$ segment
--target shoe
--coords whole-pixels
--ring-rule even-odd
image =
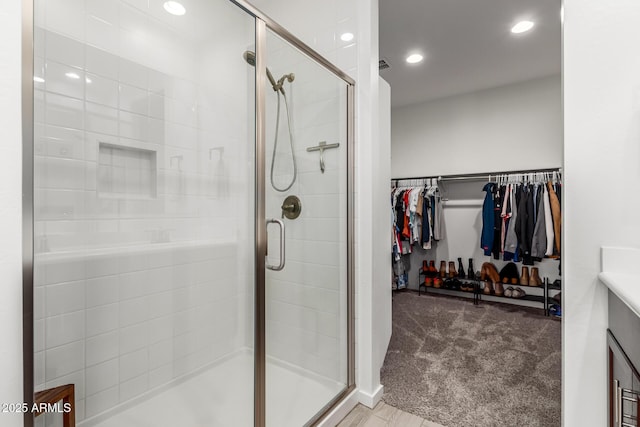
[[[480,275],[479,279],[482,281],[486,280],[487,276],[486,267],[487,263],[484,263],[482,266],[480,273]]]
[[[522,273],[520,279],[520,285],[524,286],[528,286],[529,284],[529,270],[527,266],[523,266],[522,269]]]
[[[447,275],[446,268],[446,261],[441,261],[440,265],[439,276],[444,279]]]
[[[448,276],[449,278],[453,278],[457,276],[458,273],[457,272],[455,267],[455,263],[450,261],[448,264],[449,269],[448,272]]]
[[[458,258],[458,277],[463,279],[467,277],[466,276],[462,262],[462,258]]]
[[[433,285],[433,278],[429,277],[425,277],[424,281],[424,285],[427,287],[432,287]]]
[[[561,292],[559,292],[552,297],[550,298],[553,300],[560,306],[561,304]]]
[[[518,274],[518,270],[516,264],[512,262],[508,262],[500,271],[500,276],[502,280],[502,283],[518,284],[519,277]]]
[[[422,272],[424,273],[428,272],[429,268],[428,266],[428,262],[427,260],[423,260],[422,265]]]
[[[453,278],[455,279],[450,279],[448,280],[449,284],[449,288],[453,290],[461,290],[463,283],[458,280],[459,279]]]
[[[470,279],[476,277],[475,272],[475,270],[473,264],[473,260],[471,257],[469,260],[469,265],[467,273],[467,277]]]
[[[443,282],[442,278],[438,277],[437,277],[433,279],[433,287],[436,288],[441,288],[443,284]]]
[[[495,288],[494,290],[495,296],[503,296],[504,294],[504,290],[503,286],[501,282],[496,282],[498,283],[494,283]],[[496,272],[497,274],[497,271]]]
[[[493,292],[493,287],[491,282],[490,281],[486,281],[484,282],[484,286],[483,293],[486,295],[491,295]]]
[[[526,297],[526,292],[520,288],[515,288],[512,294],[512,297],[515,298],[523,298],[525,295]]]
[[[496,283],[501,282],[499,273],[498,273],[497,269],[494,264],[488,262],[483,264],[483,268],[485,269],[485,278],[489,279],[494,283]]]
[[[429,263],[429,269],[428,267],[429,274],[431,277],[435,277],[438,275],[438,271],[435,266],[435,261],[433,260],[432,259]]]
[[[529,286],[540,286],[542,285],[542,281],[539,275],[539,271],[537,267],[532,267],[531,269],[531,273],[529,279]]]
[[[513,294],[514,288],[510,286],[508,288],[504,290],[504,296],[507,297],[512,297],[512,292]]]

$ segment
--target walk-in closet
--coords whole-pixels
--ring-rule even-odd
[[[560,2],[556,0],[470,0],[455,2],[380,2],[380,75],[391,85],[391,178],[389,185],[389,262],[393,264],[389,285],[393,289],[392,336],[381,372],[384,404],[440,426],[532,426],[557,427],[561,425],[562,224],[563,172],[562,151]],[[401,23],[410,28],[418,15],[423,21],[419,32],[397,33]]]

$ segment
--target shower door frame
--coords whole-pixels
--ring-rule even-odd
[[[256,111],[255,122],[256,183],[255,204],[255,275],[254,386],[254,427],[266,427],[266,334],[265,268],[267,239],[265,206],[266,194],[266,133],[266,73],[259,70],[266,70],[266,38],[268,29],[289,43],[312,60],[347,84],[347,304],[347,383],[343,391],[326,404],[306,425],[315,425],[355,389],[355,328],[354,309],[355,305],[354,280],[354,147],[355,125],[355,81],[348,75],[269,17],[244,0],[229,0],[255,18],[256,57],[255,88]],[[33,238],[34,220],[34,92],[33,81],[34,59],[34,0],[22,0],[22,97],[21,102],[22,120],[22,235],[23,339],[23,400],[30,408],[34,401],[34,282],[33,278],[34,260]],[[24,412],[24,427],[33,427],[35,422],[32,412]]]

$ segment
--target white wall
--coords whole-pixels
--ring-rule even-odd
[[[391,318],[392,314],[390,279],[392,274],[388,247],[390,234],[382,232],[376,232],[372,237],[373,255],[372,278],[374,313],[373,321],[375,356],[373,367],[378,369],[378,373],[383,364],[392,332]],[[373,154],[373,163],[375,172],[372,183],[374,188],[383,189],[387,186],[390,178],[390,151],[391,111],[390,107],[391,97],[391,86],[384,80],[379,77],[379,147]],[[384,191],[375,191],[373,198],[373,230],[388,230],[391,220],[388,209],[389,201],[389,194]]]
[[[559,167],[562,147],[561,132],[562,121],[561,117],[560,76],[551,76],[544,78],[441,99],[421,104],[400,107],[392,109],[392,138],[391,167],[392,177],[424,176]]]
[[[640,27],[629,23],[640,22],[640,3],[633,0],[621,0],[617,2],[564,0],[564,111],[565,141],[564,247],[565,261],[563,266],[566,280],[564,315],[563,415],[565,427],[606,424],[607,378],[606,362],[607,290],[596,278],[600,268],[600,246],[621,246],[638,247],[640,227],[637,217],[640,202],[634,195],[640,184],[640,62],[637,53],[637,41],[640,36]],[[614,210],[609,203],[601,203],[597,195],[606,195],[606,200],[617,201]]]
[[[3,327],[2,345],[0,347],[0,402],[22,402],[22,302],[21,249],[22,245],[21,224],[21,89],[21,0],[8,0],[3,2],[0,15],[0,123],[3,130],[3,142],[0,146],[0,220],[0,234],[3,240],[0,250],[0,276],[3,284],[0,294],[0,323]],[[9,427],[17,427],[22,425],[22,414],[0,413],[0,424]]]

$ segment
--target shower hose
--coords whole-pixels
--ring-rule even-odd
[[[277,115],[275,129],[275,134],[270,173],[270,179],[272,187],[279,192],[284,192],[290,189],[295,182],[297,174],[296,155],[295,157],[293,135],[291,123],[291,118],[287,100],[286,94],[282,94],[284,99],[289,135],[289,139],[293,165],[293,177],[290,183],[284,188],[278,188],[274,181],[274,167],[278,142],[278,134],[281,104],[280,97],[280,92],[277,90]]]

